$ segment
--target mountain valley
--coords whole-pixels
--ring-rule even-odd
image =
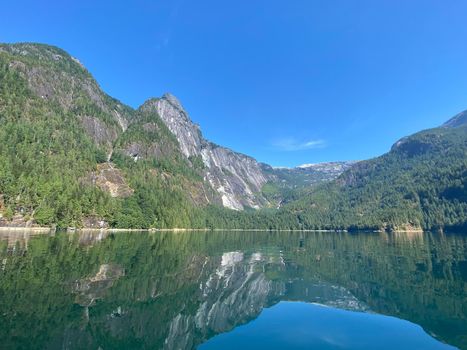
[[[27,226],[153,228],[250,228],[277,229],[370,229],[381,230],[449,228],[465,227],[467,220],[467,151],[466,112],[459,114],[438,128],[424,131],[399,140],[387,154],[369,161],[307,164],[294,168],[276,168],[206,140],[176,97],[170,94],[148,100],[136,110],[105,94],[80,62],[62,50],[47,44],[0,44],[0,226]]]

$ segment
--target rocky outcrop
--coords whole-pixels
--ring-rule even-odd
[[[330,177],[336,177],[346,170],[353,166],[355,163],[355,161],[343,161],[339,162],[328,162],[318,163],[302,164],[295,169],[300,169],[318,172],[328,175]]]
[[[109,227],[109,225],[107,221],[103,218],[98,216],[92,215],[93,216],[88,216],[83,218],[82,225],[82,227],[86,228],[95,229],[104,229]]]
[[[89,175],[87,181],[94,185],[98,187],[105,192],[109,193],[113,197],[127,197],[133,194],[133,190],[129,187],[124,178],[122,172],[111,163],[104,163],[102,164],[98,164],[96,171]]]
[[[148,101],[139,108],[143,111],[151,113],[151,112],[156,111],[165,124],[178,140],[181,152],[187,157],[200,155],[201,150],[206,142],[202,136],[199,126],[192,122],[176,97],[170,94],[166,94],[160,99],[152,99]]]
[[[246,207],[259,208],[265,205],[267,201],[261,194],[262,186],[272,178],[263,172],[260,164],[253,158],[214,144],[204,139],[198,125],[193,123],[179,101],[172,94],[165,94],[162,98],[149,100],[140,109],[144,111],[157,113],[170,131],[176,138],[180,146],[180,150],[188,160],[201,159],[204,165],[203,177],[215,191],[225,207],[237,210],[241,210]]]
[[[104,122],[99,119],[95,117],[89,116],[80,116],[79,119],[82,125],[86,132],[97,145],[106,148],[107,152],[111,152],[114,143],[117,138],[119,133],[116,127],[111,127],[107,126]]]
[[[28,228],[36,226],[36,224],[34,220],[30,218],[28,218],[23,215],[19,213],[14,214],[11,219],[8,219],[4,217],[0,214],[0,227],[12,227],[10,228],[24,227]]]
[[[104,93],[95,80],[79,61],[61,49],[51,46],[39,44],[22,43],[12,45],[0,44],[0,50],[18,57],[34,60],[36,64],[26,64],[19,59],[10,61],[9,65],[25,79],[31,92],[41,99],[51,101],[67,111],[77,115],[85,130],[92,139],[100,146],[104,145],[108,148],[115,140],[118,134],[125,130],[132,116],[132,110]]]
[[[392,146],[391,151],[398,152],[410,157],[413,157],[418,155],[425,154],[434,150],[436,145],[433,140],[427,139],[419,139],[408,137],[404,137]]]
[[[148,114],[143,112],[137,115],[118,141],[115,149],[122,152],[126,155],[131,157],[136,161],[140,159],[146,159],[151,158],[156,160],[167,159],[174,159],[180,154],[180,150],[176,140],[157,115],[153,114]]]

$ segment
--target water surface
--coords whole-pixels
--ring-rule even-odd
[[[405,234],[379,234],[256,232],[116,233],[98,232],[46,235],[33,235],[23,232],[0,233],[0,340],[2,349],[236,349],[438,349],[467,348],[467,235]]]
[[[296,302],[281,302],[269,309],[265,309],[256,320],[227,333],[216,336],[199,348],[203,350],[214,349],[256,349],[260,348],[269,349],[373,349],[383,350],[404,349],[421,349],[425,350],[446,349],[455,349],[455,348],[442,343],[425,333],[421,327],[412,323],[392,317],[369,313],[356,312],[315,304]]]

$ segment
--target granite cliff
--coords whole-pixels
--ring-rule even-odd
[[[269,204],[261,193],[263,185],[273,177],[264,173],[256,160],[205,140],[198,127],[190,119],[180,103],[174,96],[167,94],[161,98],[149,100],[138,109],[134,109],[106,94],[87,70],[78,60],[59,48],[41,44],[22,43],[18,44],[0,44],[0,122],[2,127],[0,153],[1,157],[0,192],[2,199],[0,218],[5,225],[9,225],[20,216],[31,225],[44,225],[57,223],[61,226],[83,226],[89,217],[111,221],[118,226],[133,225],[127,220],[137,216],[148,218],[144,225],[189,226],[195,214],[190,206],[217,205],[232,209],[259,208]],[[108,218],[110,211],[123,213],[134,202],[141,213],[129,212],[118,218]],[[184,223],[174,217],[182,214],[181,207],[186,211]],[[59,204],[56,197],[59,192],[64,205]],[[175,219],[162,224],[170,215]],[[19,179],[16,183],[8,179]],[[201,227],[206,225],[198,220]]]
[[[264,173],[260,164],[253,158],[236,152],[208,141],[203,136],[199,126],[193,123],[177,98],[170,94],[165,94],[162,98],[149,100],[141,106],[140,110],[158,115],[177,139],[182,153],[190,162],[201,160],[203,165],[202,173],[204,181],[218,194],[224,207],[237,210],[241,210],[246,207],[259,208],[268,203],[261,194],[262,185],[275,177]]]

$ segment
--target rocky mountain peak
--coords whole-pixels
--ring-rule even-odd
[[[50,103],[60,107],[66,113],[73,114],[77,122],[100,150],[100,156],[110,160],[115,151],[133,157],[134,161],[150,157],[158,159],[165,158],[175,159],[180,155],[186,158],[183,166],[190,166],[203,177],[201,183],[208,189],[204,196],[209,203],[220,203],[229,208],[240,210],[246,207],[261,207],[268,203],[261,194],[262,186],[270,179],[263,172],[256,160],[225,148],[215,145],[203,138],[199,126],[192,121],[177,97],[167,92],[162,97],[149,99],[136,111],[105,94],[94,79],[80,62],[61,49],[46,45],[25,43],[12,45],[0,44],[0,58],[8,63],[8,67],[18,73],[33,94],[46,105]]]
[[[467,110],[456,115],[441,126],[448,128],[454,128],[461,127],[467,125]]]
[[[203,140],[199,127],[193,123],[177,98],[171,94],[168,93],[163,95],[163,97],[158,99],[152,99],[146,102],[141,108],[144,111],[155,111],[178,141],[182,152],[186,157],[197,156],[201,154],[201,151]]]
[[[177,108],[182,111],[184,111],[184,109],[180,102],[178,98],[172,94],[167,92],[162,97],[162,99],[167,101],[172,104],[175,108]]]
[[[214,144],[203,137],[198,125],[193,123],[177,98],[171,94],[166,93],[162,98],[145,103],[146,108],[153,107],[159,116],[178,141],[182,153],[189,159],[195,157],[201,159],[204,164],[204,178],[219,196],[224,206],[233,209],[242,210],[245,206],[259,208],[267,202],[260,194],[262,186],[269,180],[268,176],[263,172],[261,166],[255,159]]]

